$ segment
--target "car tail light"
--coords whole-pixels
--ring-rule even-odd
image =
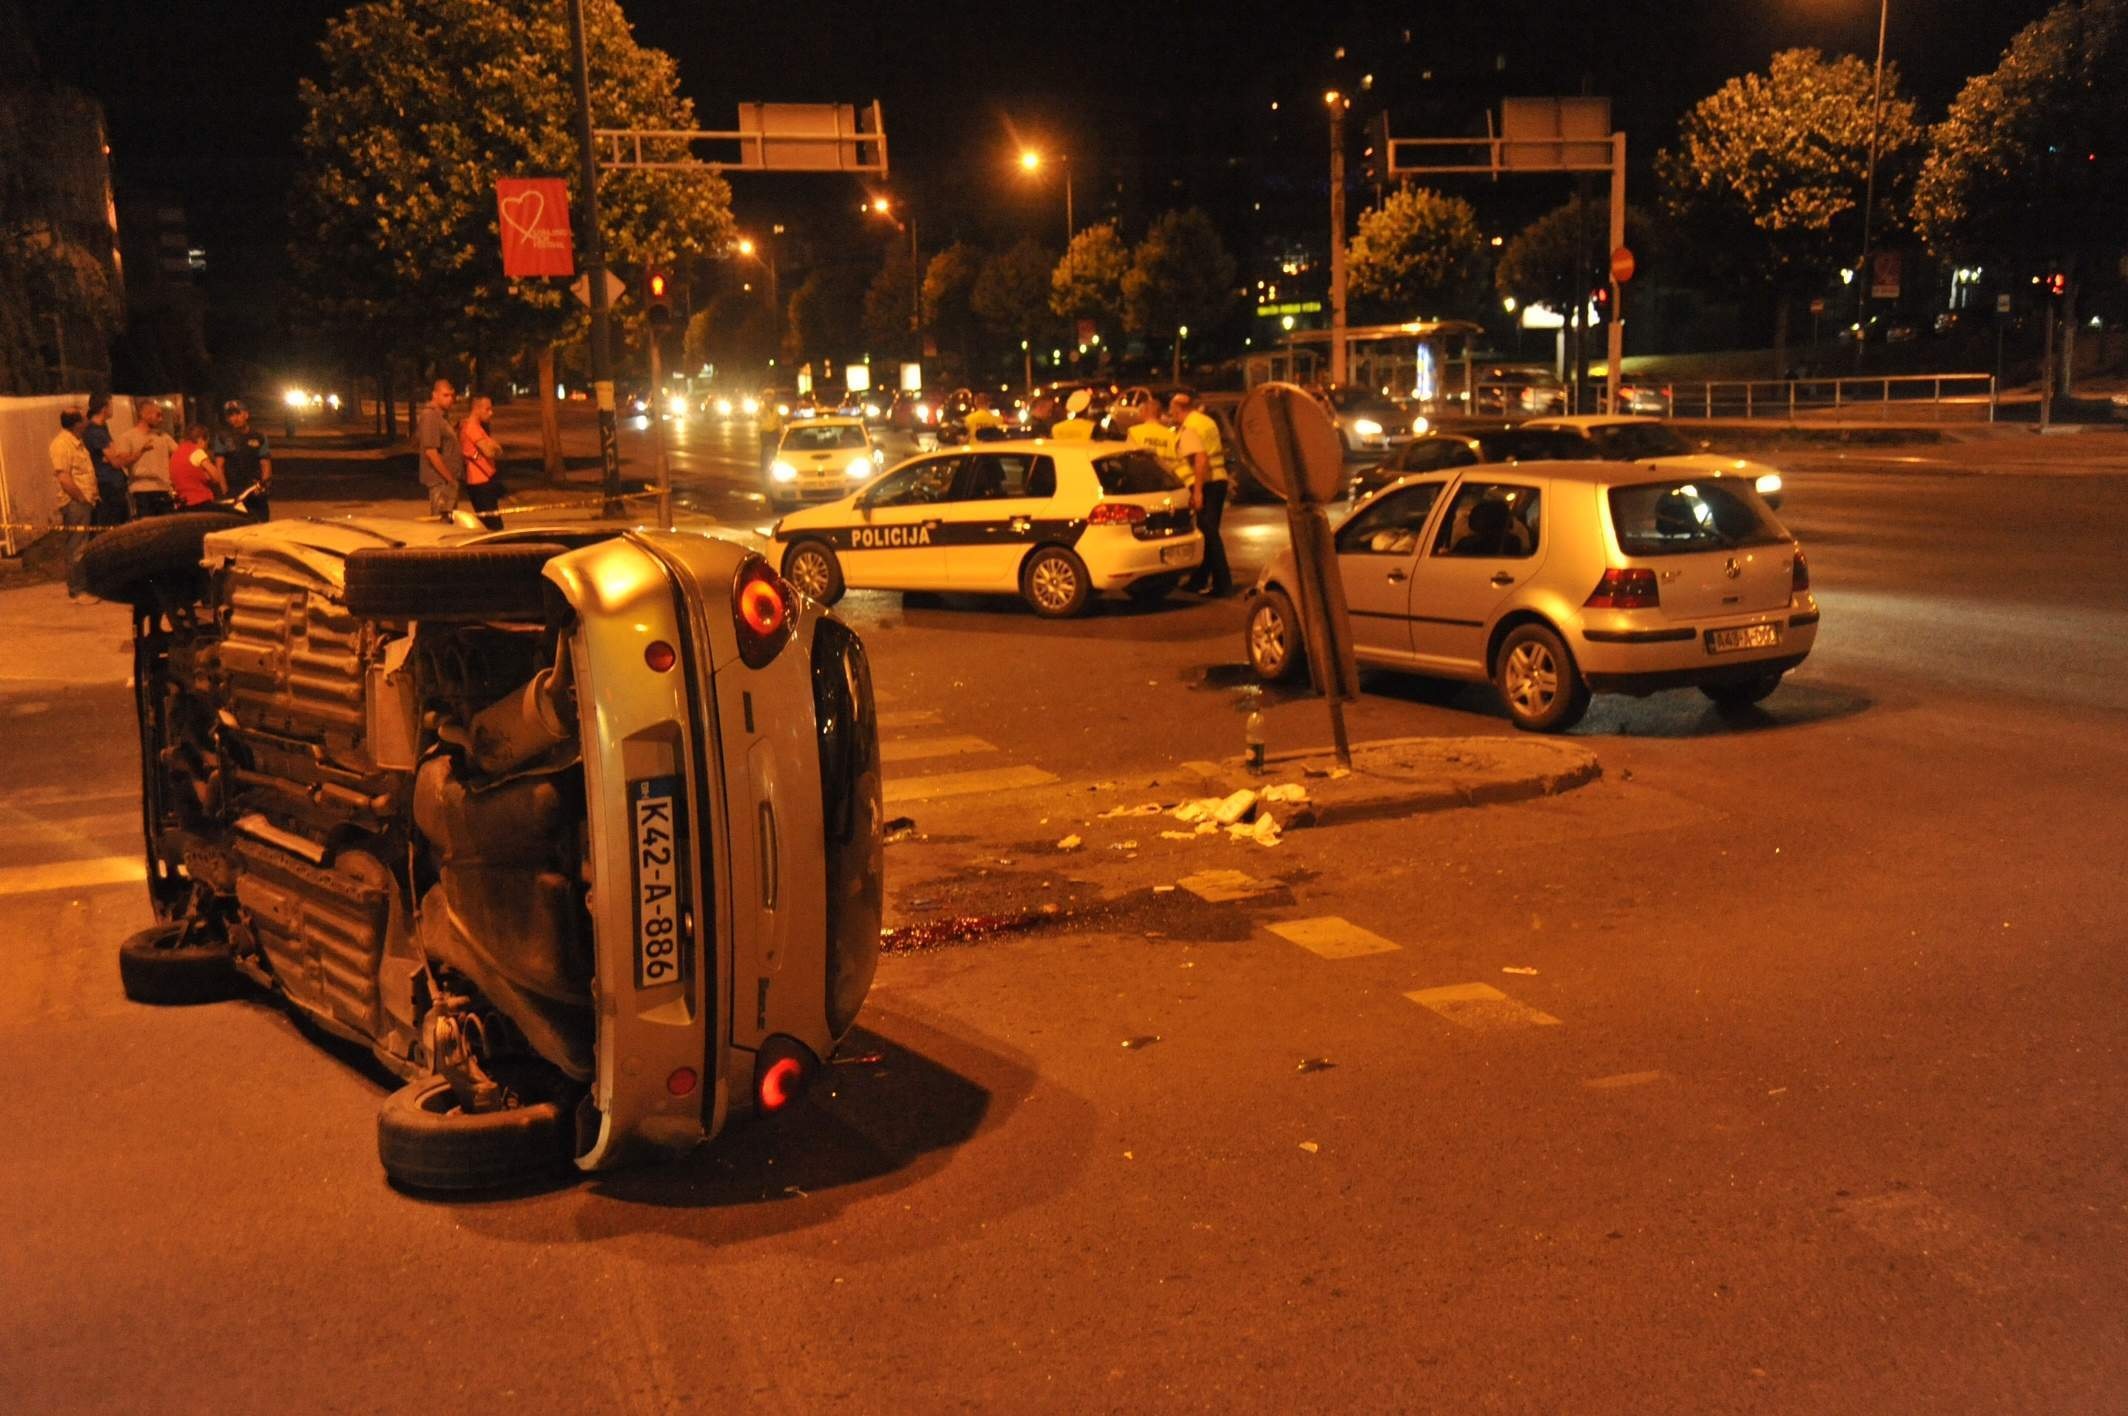
[[[1598,584],[1584,602],[1586,608],[1635,609],[1655,608],[1660,604],[1656,574],[1649,568],[1611,568],[1604,572]]]
[[[676,652],[671,644],[662,640],[651,642],[645,649],[645,662],[653,671],[661,673],[669,671],[676,662]]]
[[[817,1060],[808,1048],[788,1036],[776,1035],[766,1039],[757,1054],[755,1085],[755,1098],[760,1113],[773,1114],[782,1111],[801,1096],[817,1070]]]
[[[793,599],[789,587],[760,556],[749,556],[741,565],[734,580],[732,603],[741,659],[748,667],[758,669],[770,663],[792,636]]]
[[[669,1093],[676,1097],[684,1097],[693,1093],[699,1082],[698,1074],[693,1068],[681,1067],[676,1069],[668,1076],[667,1085]]]
[[[1141,505],[1124,503],[1102,503],[1096,505],[1089,514],[1087,522],[1091,525],[1117,524],[1136,525],[1144,523],[1148,514],[1146,508]]]
[[[1810,577],[1804,553],[1798,547],[1795,552],[1792,564],[1791,585],[1792,593],[1802,593],[1810,590]]]

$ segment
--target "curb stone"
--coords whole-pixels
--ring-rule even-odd
[[[1310,800],[1289,820],[1274,809],[1287,829],[1343,824],[1554,796],[1600,779],[1603,766],[1593,751],[1574,743],[1531,737],[1409,737],[1353,743],[1354,771],[1347,777],[1333,777],[1335,758],[1327,747],[1268,754],[1263,774],[1252,773],[1241,758],[1184,764],[1181,770],[1195,774],[1211,795],[1293,781],[1305,786]]]

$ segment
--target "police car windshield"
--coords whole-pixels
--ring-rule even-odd
[[[783,443],[784,449],[804,452],[817,452],[865,448],[866,438],[863,429],[857,426],[793,426],[786,431]]]
[[[1184,486],[1179,477],[1167,470],[1151,452],[1133,450],[1101,457],[1094,462],[1094,470],[1105,495],[1123,495],[1157,493],[1176,490]]]

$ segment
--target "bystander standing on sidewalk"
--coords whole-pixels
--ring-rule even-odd
[[[1170,399],[1170,420],[1201,445],[1203,461],[1198,467],[1195,482],[1198,525],[1205,537],[1205,558],[1184,586],[1221,598],[1232,592],[1233,584],[1221,533],[1223,512],[1230,487],[1226,450],[1216,421],[1196,406],[1193,394],[1181,390]]]
[[[230,399],[222,405],[224,427],[214,440],[211,451],[221,473],[226,494],[239,500],[244,510],[255,522],[265,522],[270,516],[269,498],[273,469],[271,444],[264,433],[252,427],[249,411],[240,400]]]
[[[415,444],[420,463],[421,481],[428,490],[431,513],[442,520],[448,520],[457,506],[463,477],[463,461],[456,430],[448,417],[455,400],[455,390],[448,379],[438,379],[433,386],[431,400],[420,409],[415,431]]]
[[[137,518],[173,512],[176,502],[170,476],[170,460],[177,444],[163,429],[165,410],[159,402],[147,399],[136,406],[134,424],[113,441],[106,456],[112,465],[126,472],[131,515]]]
[[[209,506],[225,495],[227,490],[223,475],[209,451],[208,429],[200,423],[185,428],[184,438],[178,442],[171,459],[170,480],[179,508],[185,510]]]
[[[108,461],[107,454],[114,440],[108,426],[111,415],[110,395],[99,393],[91,396],[82,438],[92,460],[98,486],[98,494],[94,507],[94,524],[100,527],[121,524],[128,519],[125,474]]]
[[[466,494],[483,525],[490,530],[503,530],[503,520],[496,512],[504,488],[499,480],[497,463],[502,447],[488,430],[493,411],[492,397],[477,394],[471,398],[467,414],[459,425],[458,434]]]
[[[60,430],[49,446],[50,461],[63,498],[60,508],[62,531],[65,541],[68,599],[78,600],[83,590],[80,567],[100,494],[93,460],[80,434],[87,425],[83,412],[69,408],[60,415]]]

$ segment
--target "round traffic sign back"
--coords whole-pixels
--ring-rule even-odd
[[[1630,248],[1622,245],[1613,251],[1610,258],[1610,272],[1613,280],[1620,284],[1629,282],[1637,269],[1635,258]]]
[[[1289,488],[1298,486],[1306,502],[1336,501],[1344,481],[1343,450],[1334,419],[1316,398],[1295,384],[1276,382],[1256,386],[1242,401],[1237,418],[1241,441],[1262,479],[1270,488],[1291,500]]]

